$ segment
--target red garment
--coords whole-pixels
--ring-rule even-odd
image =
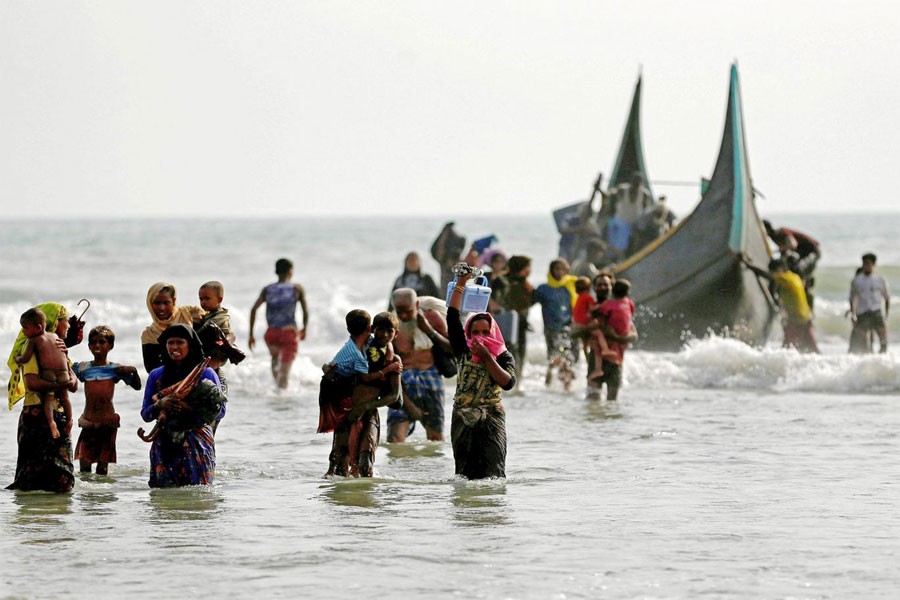
[[[279,355],[280,359],[284,363],[288,363],[293,361],[296,357],[299,341],[299,330],[292,328],[270,328],[265,332],[264,339],[267,345]]]
[[[794,324],[788,323],[784,324],[784,335],[783,348],[793,347],[803,353],[820,353],[813,333],[812,320],[805,323],[801,324]]]
[[[627,336],[631,331],[633,315],[635,311],[635,305],[631,298],[626,297],[619,299],[612,299],[604,301],[600,306],[598,311],[605,320],[607,326],[611,328],[616,335],[623,337]],[[622,364],[625,350],[628,346],[627,342],[618,342],[607,338],[607,343],[610,349],[616,352],[618,358],[614,361],[609,361],[618,364]]]
[[[596,302],[590,292],[584,292],[579,294],[572,312],[572,320],[574,325],[584,326],[589,324],[592,320],[592,316],[590,313],[590,307]]]

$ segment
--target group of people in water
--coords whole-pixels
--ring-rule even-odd
[[[403,443],[419,424],[430,441],[444,440],[444,378],[456,377],[450,433],[457,475],[470,479],[505,476],[506,432],[502,393],[516,390],[525,364],[529,309],[540,303],[547,351],[546,385],[557,379],[567,391],[574,380],[574,365],[585,356],[589,397],[599,397],[604,385],[608,401],[617,400],[626,348],[637,340],[630,284],[607,271],[575,276],[564,257],[549,262],[546,281],[535,287],[530,283],[532,258],[492,249],[493,235],[469,245],[448,222],[431,251],[442,268],[441,286],[423,271],[418,253],[406,255],[402,274],[393,283],[388,310],[372,316],[359,308],[346,314],[348,340],[324,366],[319,393],[319,432],[333,434],[326,476],[372,476],[381,434],[379,408],[387,407],[387,442]],[[91,328],[87,343],[94,360],[71,363],[66,350],[82,341],[84,322],[53,301],[25,311],[8,363],[12,375],[8,384],[9,406],[23,402],[17,431],[18,451],[15,478],[9,489],[70,491],[74,484],[74,459],[82,472],[108,473],[108,464],[116,462],[116,434],[120,421],[112,403],[116,382],[145,392],[140,417],[156,426],[141,438],[150,443],[150,487],[211,484],[215,469],[215,433],[226,411],[228,387],[222,368],[225,363],[238,364],[245,356],[236,344],[220,281],[208,281],[198,288],[199,306],[178,305],[176,287],[163,281],[150,286],[145,300],[152,321],[141,337],[146,386],[137,368],[109,361],[117,336],[107,325]],[[769,280],[784,313],[785,344],[806,352],[818,352],[812,326],[814,268],[820,256],[818,242],[803,233],[765,225],[780,254],[764,269],[739,256],[755,273]],[[299,342],[305,338],[309,315],[304,287],[292,282],[293,264],[286,258],[275,262],[277,281],[264,287],[250,310],[249,348],[254,349],[256,312],[265,303],[267,327],[263,338],[270,353],[272,377],[279,388],[285,388]],[[850,352],[871,352],[874,337],[886,352],[889,294],[886,280],[875,273],[876,256],[868,252],[851,284],[850,311],[853,322]],[[462,297],[472,282],[490,287],[487,310],[462,315]],[[76,419],[81,431],[73,453],[70,436],[75,420],[69,395],[81,381],[84,385],[85,411]]]
[[[623,182],[604,190],[602,186],[602,173],[594,184],[594,194],[590,200],[563,209],[555,215],[560,236],[559,256],[570,261],[574,275],[593,276],[605,267],[618,263],[635,253],[668,231],[674,224],[676,217],[669,207],[665,195],[654,199],[640,172],[636,171],[632,175],[630,182]],[[594,200],[599,194],[600,204],[596,212],[593,208]]]

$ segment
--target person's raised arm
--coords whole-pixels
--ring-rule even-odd
[[[252,352],[255,346],[254,329],[257,311],[262,304],[265,303],[265,289],[264,287],[251,309],[249,327],[249,332],[248,347]]]

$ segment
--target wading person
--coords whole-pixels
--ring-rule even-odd
[[[150,488],[209,484],[213,482],[216,460],[213,424],[224,415],[226,398],[221,391],[219,380],[214,371],[206,365],[201,343],[192,327],[176,323],[165,330],[158,340],[164,351],[163,365],[149,373],[140,417],[146,422],[157,420],[157,428],[147,436],[152,442],[150,450]]]
[[[164,282],[157,282],[150,287],[147,294],[146,303],[151,316],[152,322],[143,332],[141,338],[143,360],[146,371],[149,373],[163,364],[163,354],[158,341],[161,334],[170,326],[177,323],[184,324],[190,327],[201,320],[204,315],[203,309],[198,306],[177,306],[177,292],[174,285]]]
[[[857,353],[871,352],[871,335],[873,331],[877,334],[880,344],[880,352],[885,353],[887,349],[887,333],[886,320],[888,316],[890,298],[887,283],[883,277],[874,273],[876,260],[876,255],[868,253],[862,256],[862,266],[851,283],[850,298],[850,313],[853,324],[850,351]],[[859,339],[863,343],[854,343]],[[884,310],[882,313],[882,302]]]
[[[450,342],[459,365],[459,371],[452,415],[451,436],[456,474],[469,479],[479,479],[491,477],[505,477],[506,443],[505,411],[501,399],[501,392],[514,388],[516,376],[515,361],[505,345],[497,323],[489,313],[476,313],[470,316],[463,328],[459,312],[466,283],[471,277],[471,273],[459,277],[451,295],[447,318]]]
[[[305,340],[309,314],[306,303],[305,293],[302,286],[291,282],[293,274],[293,264],[289,259],[281,258],[275,262],[275,272],[279,280],[264,287],[251,309],[248,348],[253,351],[256,341],[253,335],[257,310],[262,304],[266,304],[266,318],[268,326],[264,338],[271,356],[271,367],[272,375],[280,389],[287,388],[290,369],[297,353],[299,341]],[[298,302],[301,306],[303,314],[302,327],[298,329],[296,319],[296,306]]]
[[[52,413],[60,435],[59,439],[53,439],[43,411],[41,395],[64,389],[73,392],[77,390],[77,379],[73,378],[68,384],[48,382],[40,377],[37,357],[33,356],[25,365],[18,365],[14,358],[22,353],[28,339],[20,331],[11,351],[8,364],[12,374],[8,386],[8,397],[10,410],[18,401],[23,400],[23,408],[18,421],[17,436],[18,449],[14,481],[6,489],[29,490],[41,490],[53,492],[70,492],[74,485],[74,471],[70,433],[71,422],[57,402]],[[61,339],[66,339],[70,326],[67,311],[61,304],[51,302],[36,306],[46,316],[46,329],[55,333]]]
[[[394,350],[401,359],[403,364],[402,383],[404,398],[404,409],[388,409],[388,442],[403,442],[413,430],[414,422],[419,419],[425,428],[427,439],[434,441],[443,441],[444,399],[442,375],[435,363],[435,347],[439,346],[449,356],[451,349],[447,336],[447,323],[444,302],[433,297],[420,297],[411,288],[400,288],[393,293],[394,310],[399,320],[399,329],[394,340]]]

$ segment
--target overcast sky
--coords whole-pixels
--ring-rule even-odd
[[[56,2],[4,0],[0,5],[0,184],[4,216],[185,216],[211,211],[218,215],[541,214],[586,196],[598,172],[610,172],[639,69],[644,75],[643,132],[648,171],[653,180],[695,181],[711,173],[720,141],[731,61],[739,61],[751,169],[762,212],[895,211],[900,160],[900,9],[897,2],[672,1],[634,2],[492,2],[356,1]],[[696,189],[657,187],[682,215],[696,202]]]

